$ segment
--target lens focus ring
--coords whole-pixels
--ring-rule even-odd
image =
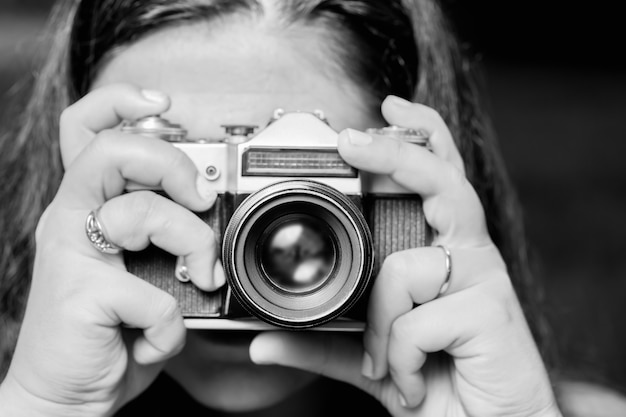
[[[242,202],[233,215],[226,229],[223,247],[223,260],[230,286],[240,303],[252,314],[275,325],[293,328],[304,328],[318,325],[337,317],[351,307],[365,291],[373,269],[372,241],[369,229],[361,212],[348,197],[331,187],[314,181],[299,180],[275,183],[251,195]]]

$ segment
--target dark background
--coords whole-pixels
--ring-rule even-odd
[[[566,373],[605,383],[626,393],[626,243],[626,192],[626,170],[624,162],[626,147],[626,66],[623,61],[626,38],[615,2],[597,0],[582,7],[573,2],[445,0],[446,5],[463,39],[481,60],[486,70],[488,95],[503,152],[524,208],[528,230],[546,287],[546,301],[559,352],[559,359]],[[0,92],[10,87],[18,74],[31,70],[31,48],[49,9],[50,0],[0,0]]]

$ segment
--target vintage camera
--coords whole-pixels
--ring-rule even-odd
[[[227,277],[227,286],[215,292],[204,292],[185,280],[176,258],[155,247],[138,252],[125,252],[125,261],[129,271],[170,293],[179,301],[187,328],[257,330],[276,328],[357,331],[363,328],[367,298],[372,280],[385,257],[392,252],[430,244],[433,235],[423,216],[420,197],[396,184],[388,177],[360,172],[343,160],[337,150],[337,133],[327,122],[322,112],[287,112],[277,109],[264,129],[246,125],[227,125],[224,137],[216,139],[188,139],[184,129],[156,115],[124,123],[123,131],[157,137],[171,142],[187,154],[218,192],[218,199],[210,210],[197,214],[214,230],[222,244],[222,261]],[[429,138],[420,132],[395,126],[367,130],[373,135],[386,135],[427,147]]]

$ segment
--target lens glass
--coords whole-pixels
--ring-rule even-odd
[[[273,222],[260,239],[258,248],[260,253],[260,265],[270,283],[284,291],[299,293],[310,291],[320,286],[329,278],[336,264],[336,252],[333,240],[333,233],[328,224],[312,216],[301,213],[286,216]]]
[[[223,258],[229,286],[238,302],[251,314],[269,323],[289,328],[309,328],[329,321],[347,312],[366,290],[373,266],[371,233],[359,208],[351,198],[326,184],[308,180],[289,180],[272,184],[246,197],[233,213],[225,232],[223,248]]]

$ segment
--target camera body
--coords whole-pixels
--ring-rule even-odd
[[[284,112],[278,108],[263,129],[255,133],[256,125],[227,125],[224,137],[216,139],[188,139],[184,129],[158,116],[127,122],[122,126],[123,131],[157,137],[169,141],[188,155],[205,178],[211,182],[219,195],[211,210],[197,214],[213,229],[222,247],[222,260],[227,278],[227,286],[214,292],[204,292],[185,280],[179,259],[153,246],[138,252],[125,252],[125,262],[129,271],[173,295],[178,300],[188,328],[235,330],[259,330],[275,328],[357,331],[363,329],[369,289],[382,261],[390,253],[410,248],[429,245],[432,239],[432,232],[425,221],[420,196],[398,185],[386,176],[361,172],[343,161],[337,150],[338,133],[328,124],[322,112]],[[428,137],[413,130],[390,126],[380,129],[367,129],[371,135],[385,135],[428,147]]]

